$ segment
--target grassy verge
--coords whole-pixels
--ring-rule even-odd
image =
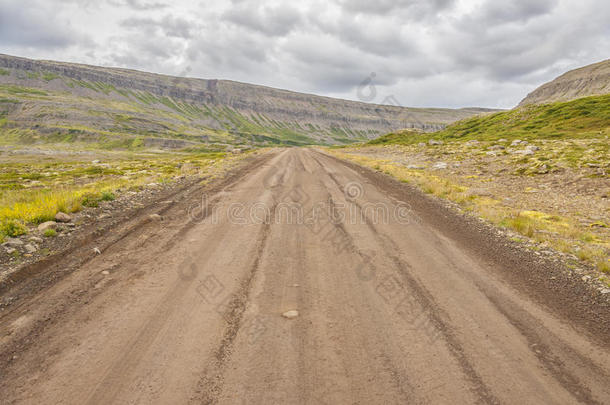
[[[226,155],[222,153],[155,154],[151,153],[132,154],[122,153],[110,153],[98,160],[84,161],[77,155],[71,155],[70,159],[63,157],[47,157],[36,156],[6,157],[0,165],[0,239],[22,235],[30,228],[44,221],[53,220],[58,211],[69,213],[76,212],[86,207],[96,207],[103,201],[112,200],[125,191],[138,191],[152,183],[157,184],[170,183],[180,176],[204,176],[212,178],[246,155]]]
[[[426,193],[455,202],[463,209],[483,218],[495,225],[509,229],[543,246],[547,246],[561,252],[573,255],[580,260],[597,267],[602,272],[610,275],[610,259],[608,255],[610,248],[610,240],[590,231],[590,227],[582,225],[575,217],[555,215],[538,210],[525,210],[512,207],[498,199],[483,195],[479,195],[464,183],[452,178],[424,170],[408,168],[389,159],[382,159],[335,150],[328,151],[336,156],[385,173],[403,182],[411,184]],[[597,226],[608,227],[606,223],[600,222]]]

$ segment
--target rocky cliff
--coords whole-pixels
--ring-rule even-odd
[[[539,87],[529,94],[520,102],[519,106],[530,104],[540,104],[561,101],[567,101],[582,97],[597,95],[601,95],[610,93],[610,59],[569,71],[553,80]]]
[[[224,80],[209,80],[168,76],[131,70],[49,61],[32,60],[0,54],[0,95],[13,102],[4,112],[10,125],[17,127],[69,128],[87,133],[123,136],[137,134],[148,137],[177,137],[189,142],[194,141],[241,143],[331,144],[344,143],[373,138],[390,131],[405,128],[414,128],[426,131],[438,130],[455,121],[480,113],[485,110],[475,108],[461,109],[415,108],[372,104],[325,97]]]

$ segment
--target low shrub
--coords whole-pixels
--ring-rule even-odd
[[[81,201],[81,204],[86,207],[98,207],[99,205],[99,201],[100,199],[98,195],[94,193],[88,193],[83,196],[83,197]]]
[[[115,194],[109,191],[103,191],[101,194],[100,200],[103,201],[112,201],[116,199],[116,198]]]
[[[56,230],[52,229],[48,229],[44,231],[43,235],[46,237],[53,237],[57,235],[57,234]]]
[[[16,237],[27,233],[27,229],[24,224],[19,221],[15,220],[7,220],[0,225],[0,233],[9,237]]]

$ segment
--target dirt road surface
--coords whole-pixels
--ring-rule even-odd
[[[571,287],[549,287],[545,264],[536,262],[535,254],[519,256],[493,237],[406,186],[311,149],[284,149],[254,159],[236,175],[216,187],[184,191],[163,211],[162,220],[152,219],[134,228],[118,226],[100,237],[101,255],[92,253],[92,244],[47,264],[1,293],[4,304],[0,317],[0,403],[91,404],[129,403],[314,404],[413,404],[474,403],[533,404],[610,403],[610,357],[607,307],[588,308],[594,304]],[[292,309],[299,312],[292,320],[281,315]]]

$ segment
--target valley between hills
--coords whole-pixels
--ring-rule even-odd
[[[340,100],[230,81],[172,77],[129,70],[0,56],[0,391],[6,403],[452,403],[610,403],[610,152],[610,60],[571,71],[534,90],[511,110],[414,108]]]

